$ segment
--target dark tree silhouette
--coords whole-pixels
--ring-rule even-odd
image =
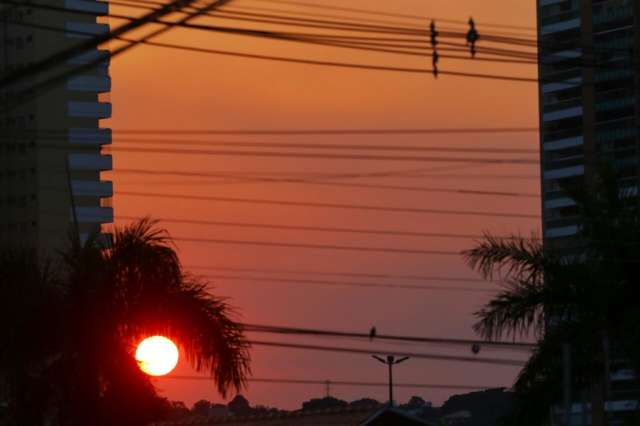
[[[164,414],[163,418],[167,420],[173,421],[183,419],[189,416],[191,412],[187,407],[184,402],[180,401],[171,401],[165,400],[164,403],[165,403]]]
[[[349,402],[349,406],[355,408],[368,408],[380,406],[381,404],[380,402],[374,399],[370,398],[363,398]]]
[[[251,407],[249,401],[242,395],[238,394],[228,403],[228,407],[231,412],[235,415],[242,416],[251,414]]]
[[[59,353],[61,346],[61,317],[63,292],[61,277],[54,271],[51,263],[47,261],[39,261],[36,251],[24,250],[0,251],[0,369],[0,410],[5,425],[37,425],[42,423],[53,402],[52,395],[58,377],[51,368],[56,362],[55,354]]]
[[[343,408],[349,405],[346,401],[335,398],[335,397],[328,396],[323,398],[318,398],[303,402],[302,407],[302,411],[312,411],[330,409],[339,408]]]
[[[618,186],[616,177],[604,168],[599,178],[591,188],[565,188],[575,202],[575,212],[580,220],[580,231],[570,251],[543,246],[540,240],[520,237],[498,238],[487,235],[473,249],[463,252],[469,264],[488,278],[499,276],[504,283],[504,289],[477,313],[478,320],[474,330],[488,340],[532,334],[538,339],[537,347],[515,383],[515,410],[510,418],[511,424],[520,426],[537,425],[548,421],[549,406],[560,402],[561,376],[560,352],[564,342],[571,345],[573,385],[590,390],[593,425],[604,425],[605,384],[609,375],[611,342],[619,342],[618,359],[626,359],[637,369],[640,365],[640,333],[637,326],[640,310],[636,302],[640,258],[633,254],[640,245],[640,200],[634,191],[625,191]],[[553,326],[547,327],[548,321],[553,321]]]
[[[210,372],[218,390],[223,395],[232,389],[241,390],[249,373],[249,354],[242,327],[232,319],[234,313],[226,301],[209,294],[206,284],[184,273],[176,252],[166,232],[157,228],[155,222],[145,219],[126,227],[114,229],[112,247],[101,249],[94,238],[82,247],[76,242],[64,255],[63,270],[56,274],[49,263],[32,252],[0,253],[0,332],[8,344],[0,345],[0,395],[7,404],[8,416],[15,425],[41,425],[46,417],[64,426],[105,425],[138,426],[160,417],[166,412],[167,403],[158,397],[148,377],[141,372],[132,355],[141,338],[156,334],[165,335],[179,345],[186,359],[196,370]]]
[[[191,409],[191,412],[196,415],[204,417],[208,417],[209,415],[210,409],[212,404],[208,401],[203,399],[198,401],[194,403]]]
[[[454,395],[447,399],[442,406],[440,410],[442,415],[451,414],[460,411],[468,411],[471,413],[474,426],[495,426],[499,419],[509,414],[512,408],[512,393],[506,391],[502,388],[498,388],[464,394]]]
[[[422,397],[418,396],[412,396],[406,405],[409,409],[419,409],[424,407],[428,404],[426,402]]]

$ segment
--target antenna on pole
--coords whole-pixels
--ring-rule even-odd
[[[330,380],[326,380],[325,383],[326,395],[327,399],[329,397],[331,397],[331,382]]]

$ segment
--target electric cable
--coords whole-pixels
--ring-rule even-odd
[[[380,211],[396,213],[437,214],[471,216],[494,217],[504,217],[524,219],[540,219],[539,215],[511,212],[458,210],[450,209],[438,209],[411,207],[400,207],[369,205],[339,203],[309,202],[285,200],[262,199],[235,197],[207,196],[198,196],[192,195],[126,191],[122,191],[118,193],[121,196],[150,197],[155,198],[182,199],[201,201],[210,201],[236,203],[275,205],[295,207],[306,207],[370,211]]]
[[[330,346],[326,346],[303,344],[255,340],[249,340],[250,344],[256,346],[276,347],[280,348],[330,352],[369,355],[376,353],[383,353],[396,356],[407,356],[416,359],[424,359],[444,361],[490,364],[508,367],[523,367],[526,363],[525,361],[510,359],[492,358],[448,355],[412,352],[366,349]]]
[[[241,222],[233,221],[221,221],[179,218],[173,218],[161,217],[156,219],[161,222],[180,224],[188,224],[209,226],[274,229],[297,231],[325,232],[330,233],[344,233],[411,237],[430,238],[473,239],[481,239],[483,235],[477,234],[463,234],[435,232],[406,231],[394,229],[376,229],[316,226],[294,225],[289,224],[285,225],[279,224]],[[129,220],[139,220],[143,217],[118,214],[116,219]]]
[[[427,343],[444,344],[464,347],[469,348],[473,345],[479,345],[499,349],[521,350],[528,351],[533,349],[537,346],[533,343],[521,342],[488,341],[484,340],[451,338],[407,336],[397,335],[386,335],[377,333],[373,336],[369,333],[350,332],[331,330],[306,328],[286,326],[279,326],[256,324],[243,324],[247,331],[275,334],[295,335],[356,338],[369,341],[375,340],[386,341],[395,341],[419,343]]]
[[[388,383],[381,382],[338,380],[296,379],[290,378],[261,378],[251,377],[246,380],[250,383],[281,384],[300,385],[318,385],[325,386],[328,384],[339,387],[375,387],[388,388]],[[498,387],[495,385],[488,386],[476,385],[439,384],[421,383],[394,383],[394,387],[401,388],[424,389],[464,390],[478,390],[496,388]],[[154,380],[182,380],[205,381],[213,381],[212,377],[189,375],[181,375],[167,374],[169,375],[155,377]]]
[[[219,274],[204,274],[199,276],[215,280],[223,280],[242,281],[259,283],[264,282],[280,284],[311,285],[337,287],[356,287],[369,288],[392,289],[405,289],[425,291],[436,291],[473,293],[474,292],[481,293],[496,294],[496,289],[483,288],[479,287],[442,286],[422,284],[400,284],[380,283],[362,282],[340,281],[313,279],[269,278],[271,277],[252,277],[231,275]]]

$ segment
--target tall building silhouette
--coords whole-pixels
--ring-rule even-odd
[[[32,247],[44,253],[52,254],[69,242],[70,235],[85,241],[92,233],[100,231],[101,225],[114,221],[111,205],[112,183],[101,179],[100,173],[112,168],[111,156],[102,152],[111,141],[111,130],[100,127],[100,120],[111,117],[111,104],[103,100],[112,86],[108,72],[109,54],[104,50],[94,49],[55,64],[37,75],[0,87],[0,246],[19,247]],[[108,3],[92,0],[42,0],[0,5],[0,78],[83,42],[88,37],[109,31],[108,24],[99,22],[108,12]],[[34,90],[35,84],[41,84],[51,77],[65,73],[83,64],[95,62],[98,58],[102,58],[97,65],[68,77],[54,85]],[[56,9],[39,7],[39,3]]]
[[[640,0],[537,0],[540,68],[539,100],[540,108],[543,235],[545,245],[570,252],[576,245],[571,241],[579,232],[577,210],[574,203],[562,190],[564,184],[589,187],[596,177],[600,164],[607,163],[615,170],[622,188],[637,189],[640,178],[640,155],[638,131],[640,127],[638,53],[634,46],[640,46]],[[640,392],[633,383],[635,375],[611,347],[611,360],[606,407],[607,415],[614,424],[619,424],[621,413],[635,409]],[[572,398],[574,403],[571,424],[587,424],[590,416],[588,406],[590,399],[585,390],[574,388]]]
[[[599,162],[608,162],[615,168],[623,186],[636,186],[640,177],[638,139],[638,73],[631,63],[633,46],[640,42],[638,20],[640,8],[640,0],[538,0],[538,29],[540,45],[540,83],[539,90],[542,164],[543,224],[544,238],[548,241],[574,236],[578,231],[572,202],[563,192],[560,185],[564,182],[587,183],[593,178]]]

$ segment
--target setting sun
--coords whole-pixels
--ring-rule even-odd
[[[135,356],[142,371],[149,375],[156,376],[166,375],[174,369],[178,361],[178,350],[175,344],[170,340],[162,336],[153,336],[145,339],[138,345]]]

